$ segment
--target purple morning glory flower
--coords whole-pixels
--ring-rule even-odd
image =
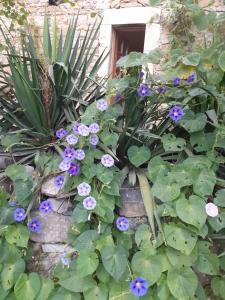
[[[28,229],[32,232],[38,233],[39,231],[40,233],[41,227],[41,223],[40,221],[36,219],[32,219],[27,225]]]
[[[88,183],[84,182],[82,182],[82,183],[78,185],[77,189],[78,191],[78,195],[81,196],[87,196],[89,195],[91,191],[91,187]]]
[[[25,209],[23,208],[16,208],[13,214],[15,221],[19,222],[23,221],[26,217]]]
[[[73,160],[76,156],[75,151],[75,150],[69,147],[68,147],[64,150],[63,155],[63,159],[69,161]]]
[[[78,127],[82,124],[78,122],[75,122],[73,128],[74,133],[77,134],[78,134]]]
[[[142,97],[146,97],[150,95],[150,93],[151,93],[149,88],[147,84],[141,84],[137,91],[139,96]]]
[[[85,152],[81,149],[77,149],[75,152],[75,158],[78,160],[83,160],[85,157]]]
[[[98,124],[96,123],[92,123],[89,127],[89,129],[90,133],[94,133],[94,134],[99,132],[100,128]]]
[[[195,79],[195,74],[194,73],[190,75],[189,75],[187,79],[187,82],[190,83],[194,81]]]
[[[169,117],[174,121],[177,122],[184,116],[184,112],[182,108],[179,106],[174,106],[170,109],[169,113]]]
[[[91,196],[88,197],[83,200],[83,204],[84,208],[88,209],[86,210],[90,210],[94,209],[97,203],[95,198]]]
[[[149,286],[147,281],[143,278],[139,277],[135,279],[136,280],[131,281],[130,286],[130,290],[132,294],[138,297],[144,296],[147,293],[148,289]]]
[[[9,202],[8,200],[8,205],[11,207],[15,207],[17,205],[16,201],[10,200]]]
[[[68,268],[71,262],[71,260],[67,255],[67,253],[63,253],[60,259],[62,264],[65,266],[68,266]]]
[[[59,165],[59,169],[62,171],[68,171],[70,167],[71,163],[72,162],[68,161],[63,160]]]
[[[46,214],[52,212],[52,204],[50,200],[47,200],[43,201],[40,203],[39,210],[41,213],[45,213]]]
[[[180,84],[181,80],[181,78],[180,77],[176,77],[173,81],[173,83],[174,87],[178,86]]]
[[[68,131],[62,128],[61,128],[57,130],[56,133],[56,137],[60,139],[65,137],[67,135]]]
[[[78,128],[78,134],[80,134],[82,136],[88,136],[90,132],[88,127],[86,125],[82,124],[80,124]]]
[[[96,104],[97,109],[101,111],[105,111],[108,107],[108,104],[106,100],[105,99],[101,99],[97,101]]]
[[[73,162],[72,162],[69,170],[68,171],[70,175],[77,175],[80,171],[80,167],[77,163]]]
[[[114,100],[117,104],[120,100],[121,102],[122,96],[121,95],[117,94],[114,99]]]
[[[75,135],[71,134],[66,137],[66,141],[69,145],[73,145],[77,144],[78,140],[78,139]]]
[[[159,93],[165,94],[167,90],[167,87],[159,87],[158,90]]]
[[[98,136],[93,134],[93,136],[92,134],[89,138],[89,141],[91,145],[95,146],[99,143],[99,139]]]
[[[102,156],[101,161],[102,165],[106,167],[112,167],[114,164],[114,159],[108,154],[106,154]]]
[[[139,77],[142,78],[143,78],[145,74],[142,70],[139,74]]]
[[[60,175],[55,178],[54,182],[57,187],[61,189],[63,187],[64,181],[64,176]]]
[[[119,217],[118,219],[117,217],[116,223],[116,227],[121,231],[127,231],[129,228],[129,220],[125,217]]]

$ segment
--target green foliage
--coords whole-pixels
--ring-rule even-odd
[[[68,233],[68,242],[72,248],[73,253],[66,253],[71,260],[70,266],[64,266],[61,261],[54,270],[54,283],[50,279],[46,280],[33,273],[25,274],[25,261],[29,260],[28,245],[28,231],[23,222],[19,223],[13,219],[13,208],[7,206],[8,197],[27,209],[28,216],[33,202],[39,197],[40,183],[36,178],[31,178],[23,165],[18,164],[7,167],[4,174],[12,181],[13,191],[9,197],[4,193],[0,194],[0,238],[0,274],[0,298],[5,299],[88,300],[93,299],[108,300],[137,300],[130,289],[130,281],[140,276],[147,280],[150,288],[142,300],[184,300],[224,298],[224,253],[216,242],[224,239],[225,219],[224,203],[225,171],[224,165],[225,135],[224,123],[225,101],[222,79],[224,75],[223,60],[223,47],[216,43],[206,49],[190,47],[187,52],[181,39],[178,46],[168,57],[167,66],[169,76],[153,77],[149,72],[147,63],[157,63],[162,57],[162,53],[157,49],[149,54],[133,53],[119,60],[119,65],[124,67],[121,71],[121,77],[109,81],[108,96],[122,95],[121,103],[113,103],[104,113],[98,110],[95,103],[89,104],[78,120],[86,125],[96,122],[101,126],[98,134],[100,142],[96,149],[90,146],[85,137],[79,136],[79,141],[75,148],[84,148],[86,156],[83,161],[79,162],[81,169],[79,176],[65,176],[66,181],[61,193],[72,195],[74,209],[71,217],[72,223]],[[136,189],[139,184],[148,219],[148,224],[142,224],[125,232],[117,230],[116,223],[118,209],[121,205],[120,190],[122,182],[128,176]],[[53,66],[48,76],[57,93],[64,96],[65,86],[61,84],[71,71],[66,63],[69,54],[67,46],[61,54],[61,63],[56,63],[55,43],[50,44],[47,22],[45,24],[44,52]],[[218,17],[213,13],[206,13],[190,0],[186,5],[176,2],[174,17],[183,17],[182,23],[202,29],[216,21],[218,30]],[[55,146],[60,155],[50,149],[47,153],[40,149],[35,158],[36,169],[42,180],[49,176],[59,174],[58,165],[66,145],[62,138]],[[86,210],[82,202],[84,198],[77,194],[77,186],[82,182],[87,182],[92,186],[91,195],[96,198],[97,206],[92,210]],[[169,117],[169,110],[175,105],[180,106],[185,114],[177,123]],[[108,153],[114,158],[116,166],[105,168],[100,161],[104,153]],[[150,95],[140,99],[136,90],[143,84],[147,84],[150,89]],[[3,138],[3,144],[11,149],[13,154],[14,146],[10,147],[25,132],[19,132],[17,138]],[[205,206],[211,202],[218,206],[218,216],[211,216]],[[181,76],[181,72],[186,72],[178,86],[174,87],[172,80],[176,76]],[[209,276],[211,282],[203,287],[199,278],[203,275]],[[181,34],[185,27],[173,26],[172,34]],[[195,71],[195,80],[191,83],[185,79]],[[145,78],[141,80],[139,72],[144,68]],[[212,64],[214,69],[206,70],[206,63]],[[80,100],[80,111],[87,104]],[[160,1],[150,1],[150,5],[158,5]],[[72,124],[65,126],[71,132]],[[32,93],[33,89],[27,88],[27,93]],[[192,40],[192,34],[188,33],[188,38]],[[158,88],[166,88],[165,93]],[[39,130],[34,129],[35,136]],[[130,169],[124,168],[128,164]]]
[[[50,35],[50,24],[47,16],[45,16],[43,36],[43,40],[37,48],[35,43],[35,39],[28,27],[28,36],[21,35],[20,45],[16,48],[2,28],[1,30],[8,48],[7,53],[7,58],[10,69],[10,74],[6,76],[6,72],[3,65],[0,71],[0,76],[12,87],[13,99],[4,94],[0,96],[0,112],[4,119],[2,123],[2,145],[19,157],[24,156],[32,157],[39,149],[50,148],[55,141],[55,131],[68,122],[78,119],[84,108],[97,97],[101,95],[99,91],[103,86],[103,80],[101,81],[96,79],[97,72],[107,56],[104,52],[100,54],[99,59],[92,65],[93,58],[97,50],[93,45],[99,30],[100,24],[95,23],[88,30],[84,39],[80,40],[80,35],[77,36],[77,23],[79,16],[75,19],[71,21],[67,29],[66,38],[63,39],[62,32],[58,34],[56,19],[52,25],[52,32]]]
[[[183,267],[184,268],[170,270],[168,271],[167,282],[170,291],[176,299],[182,299],[186,300],[190,299],[190,297],[194,296],[198,284],[197,277],[191,268]]]

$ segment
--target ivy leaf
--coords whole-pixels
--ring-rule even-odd
[[[14,244],[18,246],[18,247],[22,247],[26,248],[28,243],[29,237],[29,233],[28,228],[21,224],[16,224],[18,225],[12,225],[8,226],[5,236],[6,240],[9,244]]]
[[[52,280],[48,278],[40,278],[41,282],[41,287],[39,292],[35,299],[36,300],[47,300],[49,299],[49,295],[50,295],[54,288],[54,284]]]
[[[194,114],[192,111],[187,111],[184,116],[180,121],[180,125],[186,129],[189,133],[191,133],[203,130],[207,122],[207,118],[205,114],[201,113]]]
[[[140,276],[148,280],[149,284],[152,285],[159,280],[160,276],[161,276],[162,270],[160,259],[156,256],[152,255],[149,255],[149,253],[145,251],[139,251],[133,256],[132,263],[132,269],[134,273],[138,276]]]
[[[197,132],[192,134],[190,140],[190,142],[193,148],[196,152],[200,152],[207,151],[211,149],[215,140],[215,134],[213,133],[204,133],[203,131],[201,132]]]
[[[168,258],[170,263],[176,268],[181,268],[182,266],[191,267],[196,260],[197,258],[197,251],[195,251],[193,250],[190,255],[186,255],[177,250],[174,249],[170,247],[167,247],[166,250],[166,254]]]
[[[129,284],[129,282],[125,282],[123,281],[119,282],[115,282],[115,281],[110,284],[110,289],[109,296],[108,300],[137,300],[137,297],[131,294]]]
[[[157,156],[150,160],[150,161],[148,165],[148,174],[151,181],[154,182],[156,181],[157,177],[163,177],[167,175],[170,170],[170,164],[162,159],[160,156]]]
[[[177,138],[172,134],[164,134],[161,140],[163,144],[165,151],[180,151],[184,150],[184,149],[186,145],[186,141],[182,138]]]
[[[99,284],[99,285],[91,289],[84,292],[84,296],[85,300],[108,300],[108,290],[107,286],[103,284]]]
[[[75,293],[69,292],[69,291],[65,289],[60,287],[60,288],[54,290],[54,294],[50,296],[52,297],[50,298],[48,299],[50,300],[81,300],[81,296],[80,293]]]
[[[195,53],[191,53],[187,55],[183,58],[183,64],[186,65],[197,66],[199,64],[200,60],[200,54],[196,52]]]
[[[145,146],[140,147],[136,146],[132,146],[127,150],[128,157],[130,161],[135,167],[139,167],[140,166],[149,160],[150,158],[151,153],[149,149]]]
[[[205,169],[203,170],[202,170],[194,182],[193,187],[193,189],[194,193],[200,196],[203,196],[212,195],[216,182],[216,176],[214,172],[215,171]]]
[[[128,263],[125,249],[120,246],[116,247],[106,247],[100,250],[103,264],[108,273],[116,280],[119,280],[122,276],[126,270],[127,265]]]
[[[14,135],[8,135],[4,136],[1,138],[1,142],[2,146],[3,146],[9,150],[9,148],[12,148],[10,147],[16,144],[19,144],[20,142],[20,135],[16,134],[12,134]]]
[[[197,196],[193,195],[188,200],[184,197],[179,197],[181,198],[177,200],[176,205],[176,211],[179,218],[186,223],[190,224],[194,226],[199,229],[201,229],[205,223],[207,218],[207,216],[205,210],[205,201],[201,198]]]
[[[91,276],[87,276],[82,278],[77,274],[71,273],[67,273],[67,277],[60,279],[59,284],[64,288],[70,291],[77,293],[84,292],[96,286],[96,282],[95,281]]]
[[[97,269],[99,262],[97,254],[95,252],[85,251],[85,250],[80,252],[78,257],[76,261],[76,269],[80,277],[84,277],[90,274],[91,274]]]
[[[110,183],[113,179],[114,175],[113,171],[108,168],[106,168],[100,165],[97,165],[96,168],[97,173],[97,177],[102,183],[107,185],[110,184]]]
[[[215,204],[221,207],[225,207],[225,189],[223,189],[219,190],[216,194],[216,198],[214,198],[214,204]]]
[[[221,212],[217,217],[209,217],[208,220],[209,223],[212,228],[217,232],[218,232],[222,229],[225,228],[225,212]]]
[[[108,130],[103,130],[100,135],[100,138],[102,142],[103,142],[105,146],[116,146],[119,138],[119,135],[118,134],[113,132],[109,132]]]
[[[27,174],[25,166],[21,165],[16,165],[12,164],[14,165],[9,165],[5,170],[5,175],[9,177],[12,181],[21,180],[27,180],[29,177],[29,175]]]
[[[167,176],[159,181],[156,181],[153,186],[152,188],[152,192],[154,196],[158,198],[163,202],[170,202],[174,200],[179,197],[180,193],[180,188],[178,184],[176,183],[169,183],[167,179]]]
[[[211,287],[213,291],[213,293],[217,296],[223,298],[221,299],[225,299],[225,279],[222,277],[214,277],[211,282]]]
[[[176,182],[179,186],[180,187],[189,186],[193,184],[194,180],[194,179],[191,172],[190,173],[190,168],[186,166],[183,164],[176,164],[178,165],[174,165],[171,172],[169,174],[169,179],[174,182]]]
[[[20,259],[16,261],[16,262],[8,264],[5,264],[3,269],[1,273],[1,280],[2,286],[4,290],[9,290],[14,285],[20,274],[24,272],[25,268],[25,264],[24,260]]]
[[[101,282],[106,283],[110,281],[112,279],[108,272],[106,271],[102,263],[100,263],[96,271],[96,274],[98,278]]]
[[[148,249],[152,247],[151,240],[150,242],[151,234],[150,229],[148,225],[146,224],[141,224],[137,229],[135,233],[135,241],[138,247],[141,248],[148,248]]]
[[[165,236],[167,241],[168,245],[175,249],[180,251],[181,252],[186,255],[190,255],[196,244],[197,240],[197,236],[185,228],[184,228],[180,225],[178,225],[174,223],[168,223],[170,224],[165,224],[164,229]]]
[[[210,252],[209,247],[209,243],[203,242],[200,241],[197,245],[198,251],[198,256],[197,260],[194,265],[197,270],[202,273],[210,275],[217,275],[219,271],[219,261],[217,255]]]
[[[14,191],[16,198],[17,202],[23,204],[24,202],[32,193],[33,184],[31,180],[29,179],[27,180],[18,180],[14,181]]]
[[[88,250],[92,250],[94,247],[94,241],[97,240],[98,236],[99,236],[96,230],[87,230],[80,234],[73,243],[74,248],[79,251],[82,251],[84,249]]]
[[[80,203],[76,205],[75,209],[74,209],[71,217],[74,222],[77,223],[87,222],[88,221],[88,217],[89,213],[88,210],[84,209],[83,205]]]
[[[219,55],[218,62],[219,66],[222,70],[223,71],[225,72],[225,51],[224,51]]]
[[[181,300],[188,300],[194,295],[198,285],[198,281],[196,276],[192,269],[187,267],[182,267],[184,268],[176,269],[170,269],[168,272],[167,279],[167,283],[170,290],[170,291],[175,298]]]
[[[2,286],[0,286],[0,300],[5,300],[6,298],[6,300],[10,298],[8,297],[7,297],[9,293],[10,292],[5,290],[5,288],[4,290]]]
[[[148,55],[143,53],[137,52],[131,52],[127,55],[122,57],[117,61],[116,65],[119,67],[123,67],[127,68],[130,67],[146,65],[149,62]]]
[[[30,273],[29,276],[25,274],[21,274],[17,281],[15,285],[14,290],[17,300],[22,300],[27,299],[31,300],[35,299],[35,298],[39,291],[41,286],[40,278],[39,278],[38,274],[34,273]]]

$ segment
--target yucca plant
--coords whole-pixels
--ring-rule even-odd
[[[9,36],[5,34],[3,29],[1,29],[7,48],[7,58],[8,64],[0,68],[0,78],[3,78],[8,84],[7,93],[0,93],[0,113],[2,117],[1,127],[3,136],[2,141],[2,145],[12,152],[14,156],[21,156],[28,155],[33,158],[37,149],[51,147],[54,140],[54,136],[55,130],[62,126],[67,121],[73,121],[79,118],[84,106],[86,106],[95,99],[99,97],[103,90],[105,79],[97,80],[96,76],[99,69],[107,56],[105,52],[101,53],[96,61],[94,59],[98,49],[94,44],[99,30],[100,24],[93,23],[93,26],[89,27],[83,40],[80,39],[80,35],[76,34],[78,17],[70,22],[64,39],[62,32],[58,35],[57,32],[56,17],[53,21],[51,35],[49,28],[49,19],[46,15],[44,23],[43,39],[37,46],[37,41],[28,26],[23,34],[22,32],[19,46],[15,47]],[[6,67],[10,70],[7,74]]]

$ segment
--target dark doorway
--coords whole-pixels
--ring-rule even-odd
[[[143,52],[144,47],[145,31],[145,25],[143,24],[134,24],[130,25],[121,25],[113,26],[112,31],[112,37],[111,58],[111,62],[110,73],[113,78],[117,72],[116,63],[120,57],[124,56],[133,51],[142,52]]]

